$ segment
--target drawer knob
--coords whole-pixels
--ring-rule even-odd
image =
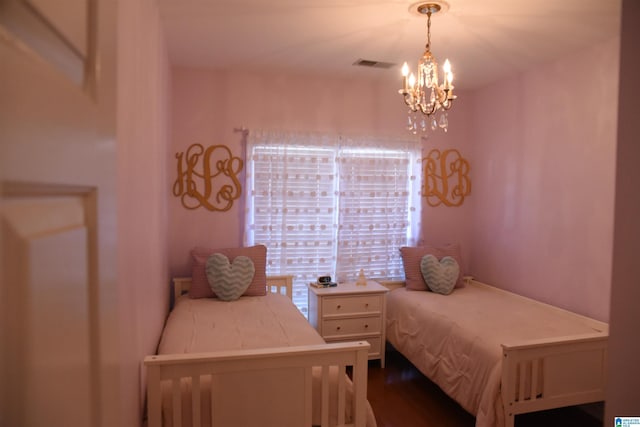
[[[340,309],[341,307],[341,306],[339,303],[337,306],[337,309]]]
[[[369,327],[369,326],[370,325],[366,324],[364,325],[365,329]]]
[[[369,306],[369,305],[367,302],[365,305],[365,308],[368,308]]]
[[[340,326],[337,326],[336,329],[337,330],[339,331],[341,328]]]

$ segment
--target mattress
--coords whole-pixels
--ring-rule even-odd
[[[169,316],[159,345],[158,354],[191,353],[276,347],[322,344],[325,342],[287,297],[279,294],[268,294],[264,296],[242,297],[232,302],[223,301],[213,298],[192,299],[185,296],[179,298]]]
[[[264,296],[242,297],[230,303],[213,298],[191,299],[186,296],[179,298],[168,318],[159,345],[158,354],[202,353],[220,351],[325,344],[324,340],[308,322],[287,296],[270,293]],[[224,387],[232,387],[240,381],[251,381],[257,377],[259,382],[265,383],[277,393],[278,387],[287,387],[287,373],[270,377],[261,377],[259,373],[251,372],[239,381],[237,377],[225,383]],[[201,385],[203,393],[203,408],[202,415],[204,424],[209,426],[210,420],[208,403],[209,383],[204,381]],[[163,412],[165,423],[170,426],[171,415],[166,408],[170,408],[170,390],[163,390]],[[190,382],[183,379],[183,408],[189,408],[191,403]],[[371,406],[367,404],[367,427],[376,427],[375,418]],[[183,410],[183,425],[191,426],[191,415],[189,410]],[[314,405],[313,416],[314,425],[319,424],[320,415],[318,405]],[[320,380],[313,382],[313,397],[320,395]],[[330,419],[337,420],[336,404],[330,403]],[[331,370],[331,388],[336,384],[337,370]],[[347,389],[348,397],[352,384],[348,380]],[[347,420],[350,416],[350,404],[347,404]]]
[[[606,324],[599,328],[599,322],[489,286],[472,281],[463,288],[456,288],[452,294],[446,295],[422,291],[413,291],[402,288],[394,290],[387,295],[387,340],[402,353],[424,374],[437,384],[466,410],[476,416],[476,427],[503,426],[504,416],[500,394],[502,349],[501,344],[518,342],[524,340],[554,338],[597,332],[605,332]]]

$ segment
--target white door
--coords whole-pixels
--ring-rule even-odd
[[[118,425],[117,379],[118,375],[115,213],[115,1],[93,0],[0,0],[0,252],[2,256],[0,298],[0,426],[47,426],[103,426]]]

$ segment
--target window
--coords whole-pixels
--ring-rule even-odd
[[[420,207],[420,147],[418,142],[398,141],[369,138],[358,139],[312,134],[292,134],[252,131],[247,144],[247,163],[245,245],[262,244],[267,246],[267,275],[292,274],[294,278],[294,302],[306,316],[307,310],[307,284],[321,275],[329,275],[338,280],[354,280],[362,267],[367,278],[402,279],[404,275],[398,248],[414,244],[419,231]]]

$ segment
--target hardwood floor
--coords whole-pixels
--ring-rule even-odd
[[[386,369],[381,369],[379,361],[371,361],[369,365],[368,388],[368,397],[376,417],[378,427],[475,427],[475,418],[446,395],[433,383],[425,377],[399,353],[391,348],[387,348]],[[516,417],[516,427],[566,427],[570,426],[591,427],[602,427],[602,422],[578,406],[521,415]],[[601,415],[603,408],[602,404],[588,405],[589,412]]]

